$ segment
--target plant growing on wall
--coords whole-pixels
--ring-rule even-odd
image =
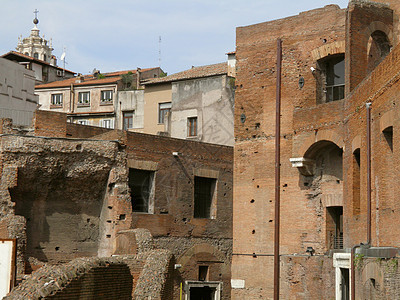
[[[356,267],[359,271],[361,268],[363,263],[364,255],[365,254],[361,254],[357,253],[354,256],[354,267]]]
[[[128,73],[124,74],[121,75],[121,79],[123,84],[123,89],[126,90],[130,90],[134,89],[133,82],[134,79],[133,74],[130,70]]]

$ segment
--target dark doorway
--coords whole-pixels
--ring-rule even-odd
[[[342,206],[339,206],[335,207],[327,207],[327,234],[329,235],[329,239],[328,240],[330,245],[328,245],[328,249],[343,249],[343,208]]]
[[[153,182],[154,172],[145,170],[133,169],[129,169],[129,186],[131,191],[132,207],[133,212],[149,212],[149,203],[151,199],[151,195],[153,186]]]
[[[350,287],[349,280],[349,269],[341,268],[340,268],[341,274],[341,288],[342,300],[348,300],[350,299],[350,295],[349,291]]]
[[[207,286],[203,287],[190,287],[190,300],[213,300],[213,296],[215,289]]]

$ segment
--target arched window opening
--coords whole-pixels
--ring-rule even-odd
[[[39,55],[36,51],[34,54],[34,58],[37,59],[39,59]]]
[[[371,72],[391,51],[391,45],[389,40],[386,34],[382,31],[376,30],[378,31],[373,32],[370,37],[368,43],[368,56],[367,73]]]
[[[392,153],[393,151],[393,126],[389,126],[383,130],[383,134],[388,145]]]

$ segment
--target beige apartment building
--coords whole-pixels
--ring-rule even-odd
[[[164,77],[152,79],[144,83],[145,87],[144,98],[144,108],[145,118],[143,132],[153,134],[161,134],[177,138],[194,140],[224,145],[234,145],[233,124],[234,94],[235,86],[234,71],[234,63],[231,58],[228,63],[222,63],[197,67]]]
[[[53,82],[36,86],[35,90],[39,97],[40,109],[66,113],[70,122],[79,124],[129,130],[136,127],[143,128],[143,93],[143,88],[139,82],[143,80],[160,76],[162,69],[158,68],[140,69],[114,72],[102,74],[98,71],[92,74],[84,76],[80,75],[76,77],[60,81]],[[136,122],[132,122],[135,118]]]

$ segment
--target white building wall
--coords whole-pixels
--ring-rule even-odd
[[[38,96],[34,94],[35,75],[33,71],[25,69],[25,67],[11,61],[1,58],[0,59],[0,118],[11,118],[14,124],[28,126],[32,125],[32,121],[34,113],[38,105]]]
[[[178,81],[172,83],[172,98],[171,121],[171,137],[187,139],[193,139],[205,142],[231,146],[234,144],[233,119],[234,95],[234,90],[231,82],[232,78],[225,75],[208,77],[190,80]],[[188,117],[197,117],[197,137],[188,137]]]
[[[144,125],[144,90],[134,90],[130,91],[118,91],[118,98],[116,114],[117,116],[118,129],[123,129],[123,113],[125,112],[134,111],[133,118],[133,129],[143,129]]]

